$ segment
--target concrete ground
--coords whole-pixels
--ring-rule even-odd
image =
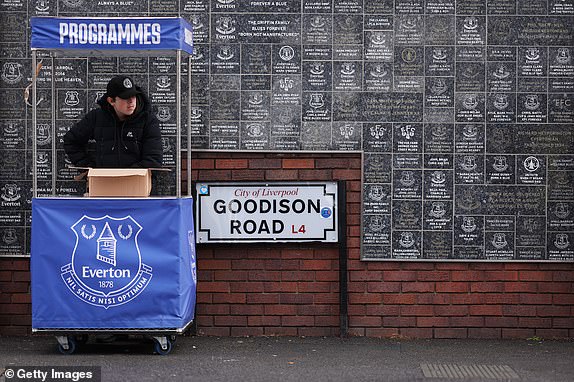
[[[397,340],[362,338],[308,338],[274,337],[248,338],[178,337],[169,355],[161,356],[153,353],[153,343],[137,336],[107,344],[96,343],[93,338],[71,355],[60,355],[55,338],[50,336],[0,337],[0,382],[25,379],[8,378],[11,370],[28,369],[32,366],[96,366],[101,368],[101,381],[251,381],[426,381],[431,382],[448,381],[499,381],[574,382],[574,341],[548,341],[540,339],[520,340]],[[27,379],[34,382],[41,379]]]

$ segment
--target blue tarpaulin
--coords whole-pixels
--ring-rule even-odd
[[[41,49],[55,51],[70,51],[79,53],[89,51],[105,51],[109,53],[115,51],[129,51],[133,53],[141,52],[149,54],[159,51],[172,51],[179,50],[189,53],[193,53],[193,45],[192,26],[184,18],[170,17],[96,18],[72,17],[67,18],[57,17],[32,17],[30,21],[31,27],[31,50]]]
[[[192,198],[101,199],[81,198],[35,198],[32,202],[31,261],[32,291],[32,326],[34,330],[53,329],[183,329],[194,319],[196,287],[196,264],[192,206]]]

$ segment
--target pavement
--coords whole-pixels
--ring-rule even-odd
[[[206,381],[210,382],[227,381],[304,381],[380,381],[453,382],[457,381],[558,382],[574,382],[574,341],[555,341],[532,338],[528,340],[421,340],[358,338],[330,338],[260,337],[232,338],[186,336],[178,337],[170,353],[163,355],[153,354],[153,343],[143,337],[135,336],[108,344],[97,343],[92,338],[70,355],[60,355],[55,337],[41,335],[28,337],[0,337],[0,381],[38,381],[42,379],[26,379],[8,378],[12,372],[19,370],[29,371],[37,367],[72,367],[95,366],[101,373],[101,381]],[[68,379],[56,379],[60,381],[82,380],[67,373]]]

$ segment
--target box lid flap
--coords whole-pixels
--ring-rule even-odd
[[[88,177],[114,177],[137,176],[146,176],[149,170],[144,168],[142,169],[134,168],[136,169],[126,168],[90,168],[88,171]]]

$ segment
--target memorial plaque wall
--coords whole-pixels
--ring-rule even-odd
[[[167,0],[119,1],[60,0],[54,1],[14,0],[1,3],[0,87],[0,256],[26,255],[28,244],[31,167],[31,109],[22,95],[32,78],[27,23],[30,16],[182,16],[193,24],[195,52],[191,57],[192,93],[187,95],[187,77],[183,75],[184,100],[191,97],[191,122],[182,121],[183,132],[191,130],[193,150],[320,151],[362,151],[363,164],[361,260],[574,261],[574,53],[572,1],[534,0]],[[82,57],[54,59],[56,98],[50,97],[51,59],[44,59],[38,82],[38,161],[41,192],[50,193],[52,138],[57,140],[57,193],[72,196],[83,192],[82,184],[75,181],[61,146],[62,135],[100,98],[110,77],[121,72],[132,75],[148,92],[163,132],[164,162],[169,167],[175,167],[176,118],[175,61],[172,57]],[[173,174],[160,179],[157,190],[173,194]],[[56,137],[52,137],[51,110],[56,109]]]

